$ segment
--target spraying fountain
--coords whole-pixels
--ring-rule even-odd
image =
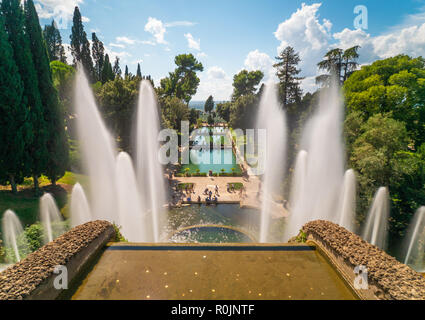
[[[60,223],[63,222],[62,216],[59,210],[53,197],[49,194],[46,194],[41,197],[40,202],[40,220],[42,223],[44,229],[45,239],[45,243],[52,242],[57,236],[61,235],[66,231]]]
[[[278,100],[278,87],[270,82],[266,87],[265,91],[262,96],[259,108],[259,115],[257,125],[258,129],[267,129],[267,142],[265,146],[259,146],[259,157],[264,157],[264,168],[259,168],[264,172],[262,186],[262,202],[260,234],[260,242],[265,244],[268,240],[269,228],[271,217],[271,212],[273,200],[273,195],[280,193],[281,184],[284,179],[284,175],[286,163],[287,125],[284,111]]]
[[[72,224],[81,223],[90,218],[96,220],[106,220],[121,227],[125,238],[133,242],[159,242],[161,231],[164,227],[165,215],[164,205],[166,204],[165,188],[163,170],[158,157],[159,145],[158,136],[160,127],[156,95],[150,81],[141,81],[137,117],[137,123],[135,152],[136,156],[136,172],[134,172],[132,160],[126,153],[118,155],[118,151],[110,133],[109,133],[99,112],[91,88],[83,71],[80,66],[77,71],[75,96],[77,119],[77,127],[82,150],[83,166],[90,179],[90,210],[86,200],[82,187],[76,187],[71,213]],[[78,208],[84,208],[84,214],[77,213]]]
[[[286,229],[285,236],[286,240],[297,234],[303,225],[311,221],[320,219],[338,223],[343,219],[342,214],[338,209],[344,172],[345,162],[342,124],[343,120],[343,107],[340,95],[339,86],[335,84],[321,93],[320,102],[317,112],[307,124],[304,130],[301,142],[301,147],[308,155],[303,154],[305,164],[297,166],[294,175],[297,181],[302,176],[302,191],[295,191],[297,195],[291,204],[291,210]],[[295,189],[299,189],[300,180],[293,183]]]
[[[343,227],[352,232],[354,232],[354,224],[356,213],[356,176],[354,170],[350,169],[345,173],[342,191],[340,200],[340,204],[338,212],[340,213],[339,222],[339,226]]]
[[[71,226],[74,227],[84,224],[93,220],[89,204],[84,191],[81,185],[78,182],[74,187],[72,191],[70,205]]]
[[[407,234],[405,248],[407,248],[404,263],[410,266],[417,271],[422,272],[425,270],[425,207],[421,207],[416,213],[414,217],[410,228]]]
[[[21,223],[15,213],[11,210],[7,210],[4,214],[2,222],[3,238],[6,248],[10,248],[13,250],[15,257],[15,261],[10,262],[16,263],[20,261],[22,257],[19,252],[19,248],[23,248],[26,253],[28,250],[28,245],[22,237],[24,231]],[[19,244],[17,243],[20,239]]]
[[[164,228],[166,220],[164,206],[167,203],[165,194],[166,190],[163,171],[159,158],[159,145],[158,138],[160,130],[159,124],[160,118],[158,112],[157,98],[150,81],[142,80],[140,88],[137,115],[136,146],[135,145],[136,155],[136,167],[140,193],[142,199],[141,206],[143,214],[149,212],[152,221],[153,239],[154,242],[159,242],[161,230]]]
[[[365,228],[363,232],[363,239],[371,244],[376,246],[384,250],[386,249],[386,240],[388,231],[389,211],[390,211],[389,204],[389,193],[387,188],[383,187],[378,190],[375,196],[371,209],[369,213]]]

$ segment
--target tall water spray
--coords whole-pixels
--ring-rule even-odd
[[[112,138],[106,128],[96,105],[95,99],[83,70],[79,65],[76,78],[75,105],[77,116],[77,125],[82,154],[83,164],[86,171],[90,178],[90,194],[92,213],[94,219],[102,219],[119,224],[116,188],[115,169],[116,148]]]
[[[2,221],[3,239],[6,247],[12,249],[15,255],[15,261],[10,261],[14,263],[21,261],[21,257],[19,252],[19,248],[25,249],[23,250],[28,252],[28,245],[25,239],[21,237],[24,231],[21,223],[15,213],[11,210],[7,210],[4,214]],[[18,239],[20,242],[18,247]]]
[[[416,270],[420,272],[425,271],[425,207],[421,207],[416,213],[413,219],[406,238],[405,249],[406,247],[404,264],[412,266]]]
[[[339,215],[339,219],[338,224],[343,227],[350,231],[354,232],[354,224],[356,213],[356,176],[354,170],[350,169],[345,173],[343,185],[341,194],[339,210],[338,211]]]
[[[368,242],[384,250],[386,249],[386,242],[388,230],[389,214],[390,210],[389,203],[389,193],[387,188],[383,187],[378,190],[375,196],[371,209],[369,213],[367,221],[363,234],[363,239]]]
[[[71,226],[74,227],[84,224],[93,220],[89,204],[85,193],[81,185],[78,182],[74,187],[72,191],[70,205]]]
[[[40,202],[40,220],[44,228],[45,238],[45,244],[53,241],[55,237],[64,234],[65,230],[61,223],[63,221],[62,216],[59,210],[53,197],[49,194],[46,194],[41,197]]]
[[[149,226],[147,222],[147,213],[141,209],[141,203],[139,189],[131,158],[127,153],[122,152],[117,156],[116,172],[118,207],[120,219],[122,226],[122,233],[129,239],[134,242],[147,242],[149,239]]]
[[[321,94],[319,106],[317,112],[308,123],[304,131],[300,147],[308,153],[307,165],[296,169],[295,176],[300,175],[305,175],[303,192],[299,192],[299,196],[290,204],[291,210],[285,233],[288,239],[293,236],[297,235],[302,226],[306,223],[314,220],[321,219],[338,223],[341,219],[338,207],[340,196],[340,192],[344,174],[345,161],[342,129],[343,117],[343,109],[338,85],[333,85],[331,88],[324,90]],[[299,182],[292,182],[296,184]]]
[[[262,205],[260,235],[260,242],[265,243],[268,241],[269,229],[271,218],[271,210],[274,195],[279,194],[281,186],[283,182],[286,163],[287,128],[286,116],[281,105],[278,101],[278,87],[270,82],[266,87],[261,99],[257,127],[266,130],[267,143],[263,146],[259,145],[259,156],[264,156],[264,171],[262,187]]]
[[[152,223],[153,239],[156,242],[160,241],[160,234],[165,222],[165,211],[164,206],[166,203],[166,190],[162,166],[159,160],[159,147],[158,136],[160,128],[159,125],[159,115],[156,95],[150,81],[143,80],[141,84],[138,104],[137,117],[136,146],[136,167],[139,187],[142,191],[141,196],[142,199],[141,204],[142,211],[150,213]]]

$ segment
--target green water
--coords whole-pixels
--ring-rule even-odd
[[[170,239],[171,242],[178,243],[239,243],[252,243],[252,240],[244,233],[239,231],[226,228],[214,227],[196,227],[191,229],[182,231],[177,233],[172,237]]]

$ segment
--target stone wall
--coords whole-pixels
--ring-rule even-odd
[[[56,290],[53,285],[55,277],[57,276],[54,272],[56,266],[66,266],[68,273],[68,282],[70,283],[81,272],[88,261],[112,239],[115,234],[115,230],[109,222],[103,221],[96,221],[84,224],[73,229],[52,242],[46,245],[39,250],[31,254],[25,259],[4,271],[0,275],[0,300],[49,300],[56,299],[62,292],[62,290]]]
[[[357,266],[366,266],[368,273],[369,290],[356,290],[360,297],[366,299],[399,300],[425,300],[425,278],[409,267],[401,263],[378,248],[366,242],[356,235],[339,226],[327,221],[315,221],[305,225],[303,229],[307,236],[308,240],[312,241],[319,246],[344,277],[353,284],[355,276],[354,269]]]

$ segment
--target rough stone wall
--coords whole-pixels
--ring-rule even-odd
[[[425,300],[425,278],[409,267],[399,262],[380,249],[364,241],[360,237],[337,225],[326,221],[315,221],[305,225],[303,230],[307,235],[320,240],[346,263],[354,270],[354,266],[365,266],[368,270],[368,280],[378,287],[384,293],[380,298],[386,299],[403,300]]]
[[[22,261],[7,269],[0,274],[0,300],[21,300],[31,298],[31,295],[44,285],[51,282],[55,267],[60,265],[65,266],[69,265],[80,253],[84,255],[90,255],[95,248],[91,245],[101,238],[103,242],[110,240],[114,233],[114,228],[109,222],[103,221],[94,221],[77,227],[28,256]],[[79,258],[77,263],[72,264],[75,272],[79,271],[86,259]],[[39,298],[44,298],[41,294]],[[47,289],[51,291],[51,287]],[[95,247],[99,247],[100,244]]]

